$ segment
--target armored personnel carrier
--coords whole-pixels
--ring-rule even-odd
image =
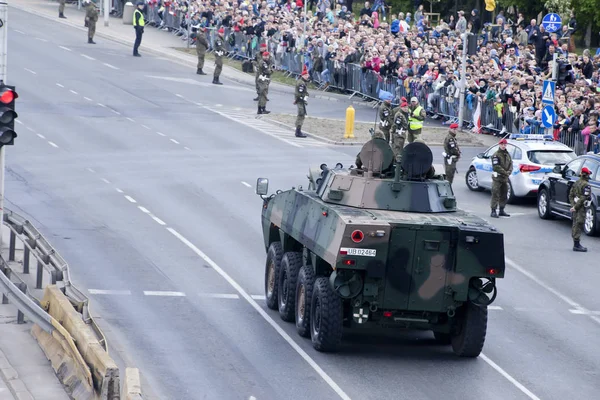
[[[314,348],[320,351],[335,351],[341,342],[343,329],[380,328],[400,328],[432,331],[436,340],[451,347],[457,356],[477,357],[483,349],[487,325],[487,308],[497,295],[496,279],[504,277],[505,268],[503,235],[481,218],[458,209],[450,183],[434,171],[432,151],[424,143],[414,142],[405,147],[398,162],[394,162],[392,150],[385,140],[374,138],[364,145],[357,158],[357,167],[344,168],[339,162],[333,169],[323,165],[309,170],[307,190],[300,187],[268,195],[268,179],[258,177],[256,191],[263,199],[262,224],[266,252],[265,289],[267,307],[278,311],[284,321],[295,322],[298,334],[311,338]]]

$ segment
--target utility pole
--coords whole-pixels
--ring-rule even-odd
[[[104,13],[104,26],[108,27],[109,25],[109,15],[110,11],[109,6],[109,0],[103,0],[104,10],[103,15]]]
[[[459,105],[459,130],[462,130],[463,124],[463,115],[465,98],[466,80],[466,68],[467,54],[468,36],[469,34],[465,32],[462,36],[463,36],[463,44],[461,64],[461,74],[460,87],[459,94],[460,92]]]
[[[6,83],[7,75],[7,54],[8,24],[7,17],[8,15],[7,2],[0,0],[0,83]],[[0,249],[2,248],[3,242],[1,231],[1,227],[3,226],[4,194],[5,178],[5,150],[6,146],[1,146],[0,149]]]

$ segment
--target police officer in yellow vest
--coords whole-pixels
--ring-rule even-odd
[[[138,51],[140,45],[142,40],[142,36],[144,32],[145,21],[144,16],[142,10],[144,6],[144,1],[139,1],[136,3],[137,7],[134,11],[133,16],[133,26],[135,30],[136,36],[133,51],[133,56],[137,57],[141,57]]]
[[[408,132],[408,138],[407,136],[408,143],[412,143],[418,138],[420,138],[421,131],[423,126],[423,122],[426,116],[426,112],[419,104],[417,97],[412,97],[409,111],[408,120],[409,127]]]

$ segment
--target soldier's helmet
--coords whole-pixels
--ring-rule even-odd
[[[385,141],[385,136],[379,129],[377,130],[372,129],[374,128],[370,128],[369,130],[372,139],[378,138],[379,139],[384,139]]]

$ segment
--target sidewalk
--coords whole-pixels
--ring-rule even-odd
[[[173,34],[148,26],[145,30],[140,48],[140,53],[148,53],[167,58],[180,64],[189,67],[195,71],[197,63],[196,55],[192,55],[173,49],[185,47],[185,42]],[[65,15],[67,19],[58,19],[58,2],[45,0],[12,0],[8,6],[70,26],[82,31],[82,42],[86,40],[87,28],[83,28],[85,12],[83,6],[79,11],[76,5],[67,4],[65,8]],[[122,19],[110,16],[108,27],[104,26],[103,16],[99,16],[96,28],[96,37],[107,39],[132,47],[136,36],[132,25],[124,25]],[[247,74],[227,65],[223,65],[222,76],[236,82],[255,87],[254,74]],[[315,97],[321,99],[349,104],[371,107],[368,103],[350,99],[348,95],[329,93],[320,91]],[[290,94],[294,92],[294,87],[278,83],[273,81],[268,90]],[[210,74],[215,70],[211,62],[207,62],[204,69]]]
[[[17,324],[17,309],[14,304],[0,304],[0,400],[70,400],[53,369],[50,362],[46,357],[35,338],[31,334],[32,323],[26,318],[24,324]],[[7,261],[9,239],[8,230],[3,224],[2,258]],[[13,261],[8,264],[17,272],[22,271],[22,266]]]

